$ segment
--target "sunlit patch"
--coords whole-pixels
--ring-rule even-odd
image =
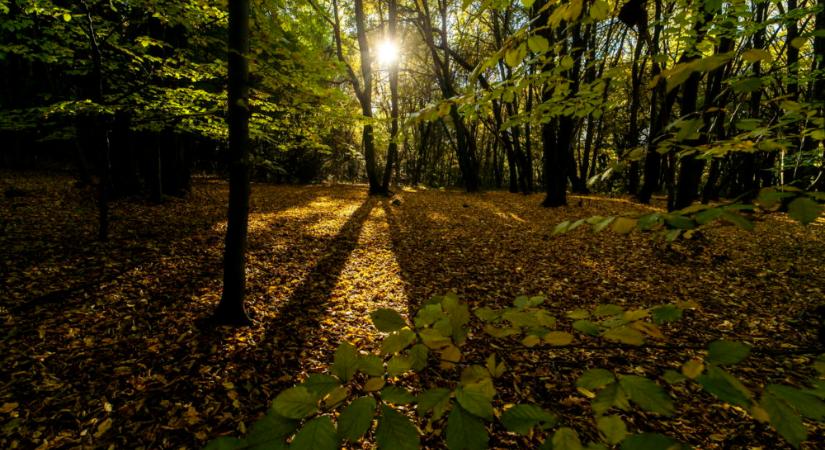
[[[441,213],[436,211],[428,211],[427,214],[428,219],[435,221],[444,222],[449,221],[448,217]]]

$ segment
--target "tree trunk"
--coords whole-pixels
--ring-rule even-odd
[[[251,324],[244,305],[245,285],[245,253],[247,244],[250,180],[249,132],[248,125],[250,112],[249,107],[249,78],[247,56],[249,48],[249,0],[232,0],[229,4],[228,69],[228,112],[230,175],[228,221],[225,243],[224,262],[223,291],[222,298],[213,316],[216,323],[239,326]]]
[[[391,120],[390,141],[388,145],[387,157],[382,184],[382,190],[384,194],[388,194],[390,190],[390,184],[393,168],[393,164],[397,164],[398,145],[397,141],[398,133],[398,119],[399,115],[398,96],[398,87],[399,65],[397,60],[391,64],[389,80],[391,96]],[[397,13],[396,0],[390,0],[389,39],[394,41],[395,37],[396,19]]]

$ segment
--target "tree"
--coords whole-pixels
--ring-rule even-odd
[[[227,230],[225,242],[223,288],[221,300],[214,314],[214,318],[217,323],[231,325],[247,325],[251,323],[244,306],[245,284],[245,257],[247,242],[250,184],[249,125],[250,106],[249,101],[249,74],[247,57],[249,53],[249,0],[234,0],[229,3],[228,67],[228,111],[227,122],[229,130],[230,184]]]

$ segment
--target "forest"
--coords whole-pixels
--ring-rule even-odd
[[[0,448],[273,449],[449,449],[632,450],[825,448],[825,0],[0,0],[0,439]]]

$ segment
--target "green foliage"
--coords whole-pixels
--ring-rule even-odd
[[[505,410],[501,417],[501,421],[507,430],[520,434],[527,435],[537,426],[541,429],[546,429],[552,427],[557,421],[556,416],[538,406],[529,404],[519,404]]]
[[[381,405],[381,414],[378,420],[378,424],[376,432],[376,438],[379,448],[386,449],[414,450],[418,449],[420,440],[419,433],[415,426],[411,423],[407,417],[390,407],[385,405]]]
[[[470,324],[470,310],[453,294],[434,297],[418,311],[411,329],[396,314],[386,311],[371,314],[377,328],[385,333],[381,354],[369,353],[361,356],[352,344],[342,343],[336,352],[331,370],[336,376],[312,373],[306,381],[277,395],[269,412],[253,425],[245,438],[220,437],[209,444],[209,449],[285,448],[291,437],[291,448],[337,448],[344,441],[355,443],[370,435],[373,423],[378,423],[372,435],[380,449],[412,449],[420,447],[420,431],[407,414],[414,405],[419,420],[427,420],[427,430],[441,428],[440,438],[448,449],[485,449],[489,443],[488,422],[498,421],[506,431],[526,436],[544,436],[543,449],[592,449],[618,446],[622,449],[675,449],[683,447],[676,440],[656,433],[634,433],[620,415],[607,413],[612,410],[631,411],[636,407],[644,411],[670,417],[677,413],[674,395],[656,381],[637,374],[617,374],[601,368],[586,369],[575,382],[577,390],[589,400],[601,442],[582,443],[577,430],[563,426],[564,419],[536,404],[524,403],[500,406],[494,380],[508,373],[505,365],[492,353],[482,365],[460,362],[461,348]],[[663,377],[669,384],[692,383],[724,403],[742,408],[758,420],[767,422],[790,444],[797,447],[808,438],[803,420],[825,421],[825,384],[817,380],[810,389],[770,383],[757,398],[739,379],[719,366],[732,366],[747,358],[751,347],[731,340],[710,342],[706,358],[689,358],[679,371],[667,370]],[[577,310],[566,313],[568,318],[591,318],[593,326],[605,332],[587,339],[609,339],[608,330],[635,330],[647,337],[662,336],[658,327],[679,319],[689,303],[677,305],[662,305],[647,309],[626,310],[618,305],[599,305],[591,311]],[[545,297],[518,297],[510,309],[479,308],[472,314],[482,322],[508,322],[516,334],[543,340],[557,322],[542,306]],[[395,383],[411,371],[427,369],[432,362],[424,351],[418,365],[391,363],[395,359],[416,359],[411,355],[424,349],[439,354],[440,366],[446,370],[462,365],[460,379],[448,385],[428,386],[417,395]],[[515,340],[512,334],[493,338]]]
[[[810,224],[818,219],[825,210],[825,193],[817,192],[806,192],[791,186],[762,188],[754,203],[739,203],[735,202],[716,206],[697,204],[666,214],[657,212],[634,217],[614,216],[605,217],[594,216],[574,222],[566,221],[559,223],[553,230],[553,235],[560,235],[571,231],[583,224],[591,225],[593,231],[598,233],[608,228],[618,234],[629,234],[635,230],[652,233],[669,241],[673,241],[680,238],[691,239],[697,230],[716,224],[727,223],[748,231],[754,230],[754,223],[750,217],[755,211],[775,212],[784,201],[788,206],[787,213],[789,217],[804,225]],[[662,317],[663,311],[658,316]]]
[[[746,358],[750,352],[750,347],[742,343],[729,341],[719,340],[711,343],[708,347],[708,356],[706,360],[709,364],[728,365],[737,364]]]
[[[290,449],[301,450],[335,450],[339,448],[335,427],[329,416],[320,416],[309,421],[298,431],[289,447]]]
[[[369,429],[371,426],[377,403],[373,397],[365,396],[354,400],[345,408],[342,411],[338,419],[338,436],[342,439],[348,440],[354,442],[361,438]]]

